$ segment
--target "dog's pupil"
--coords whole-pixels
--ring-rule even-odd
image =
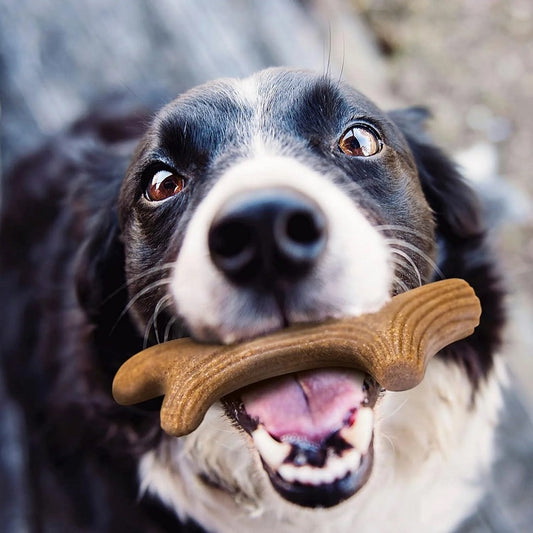
[[[172,192],[176,189],[178,188],[177,180],[172,176],[164,180],[162,184],[165,191]]]

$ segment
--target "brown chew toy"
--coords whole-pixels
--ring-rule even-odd
[[[161,427],[170,435],[179,436],[192,432],[201,422],[207,410],[213,403],[229,393],[259,381],[289,373],[323,367],[351,367],[369,373],[381,386],[394,391],[406,390],[416,386],[423,379],[428,360],[445,346],[470,335],[478,324],[481,310],[479,301],[471,287],[464,280],[450,279],[429,284],[394,297],[379,312],[313,325],[298,325],[260,338],[234,345],[214,345],[197,343],[188,338],[171,341],[148,348],[126,361],[118,371],[113,384],[113,395],[118,404],[129,405],[165,395],[161,410]]]

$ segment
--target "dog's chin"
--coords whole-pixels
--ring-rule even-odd
[[[373,410],[380,388],[369,376],[357,372],[340,369],[323,369],[292,374],[259,383],[237,392],[223,400],[228,415],[235,425],[247,433],[274,489],[287,501],[306,507],[332,507],[349,498],[364,486],[371,473],[373,461]]]
[[[371,445],[369,451],[361,457],[360,464],[357,468],[349,470],[344,477],[331,481],[314,484],[308,482],[288,481],[282,478],[278,473],[274,472],[266,465],[265,469],[268,474],[273,487],[280,495],[288,501],[304,507],[319,508],[326,508],[335,506],[351,497],[364,486],[370,475],[373,462],[373,446]]]

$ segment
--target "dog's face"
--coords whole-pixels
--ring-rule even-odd
[[[228,343],[253,337],[293,324],[376,311],[393,295],[431,280],[434,270],[435,240],[433,214],[424,196],[414,158],[401,131],[394,121],[355,90],[320,76],[301,71],[269,70],[243,81],[227,80],[211,83],[184,94],[161,111],[138,148],[121,191],[120,212],[131,300],[129,309],[146,342],[160,342],[174,336],[190,335],[201,341]],[[266,479],[284,499],[306,506],[331,507],[350,497],[366,483],[372,470],[374,408],[381,389],[368,376],[338,369],[326,369],[290,375],[255,385],[223,400],[224,419],[220,420],[220,406],[215,406],[203,425],[189,439],[189,452],[197,464],[189,467],[196,478],[222,489],[246,492],[230,471],[239,460],[261,491],[268,491]],[[224,449],[224,432],[240,434],[233,449]],[[202,432],[212,440],[221,439],[220,448],[212,441],[208,450],[198,450]],[[212,428],[221,427],[218,437]]]

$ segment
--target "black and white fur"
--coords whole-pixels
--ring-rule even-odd
[[[496,356],[503,322],[502,292],[475,199],[449,160],[422,133],[426,113],[419,109],[384,113],[351,87],[308,72],[272,68],[244,80],[220,80],[188,91],[150,119],[138,109],[101,108],[35,154],[20,162],[7,177],[0,235],[2,300],[6,314],[2,329],[4,361],[10,389],[26,413],[30,467],[28,473],[34,526],[76,531],[158,531],[194,528],[189,519],[208,531],[305,532],[346,531],[451,531],[471,512],[483,491],[483,479],[493,455],[493,432],[500,404],[501,364]],[[228,342],[253,337],[293,324],[375,311],[395,294],[442,277],[461,277],[474,286],[483,307],[482,322],[473,336],[449,347],[430,363],[423,384],[405,393],[382,392],[373,410],[373,465],[370,476],[352,496],[327,508],[296,505],[277,493],[263,468],[253,440],[228,413],[228,405],[214,404],[196,432],[176,440],[159,430],[158,403],[128,408],[115,405],[109,393],[112,377],[122,362],[147,345],[187,334],[204,341]],[[257,285],[234,283],[213,263],[207,235],[219,213],[236,197],[287,190],[317,207],[327,222],[327,245],[311,267],[294,279],[259,289]],[[339,151],[339,138],[355,123],[376,131],[384,147],[371,157],[351,157]],[[145,192],[153,176],[162,170],[185,177],[182,192],[160,202],[149,201]]]

